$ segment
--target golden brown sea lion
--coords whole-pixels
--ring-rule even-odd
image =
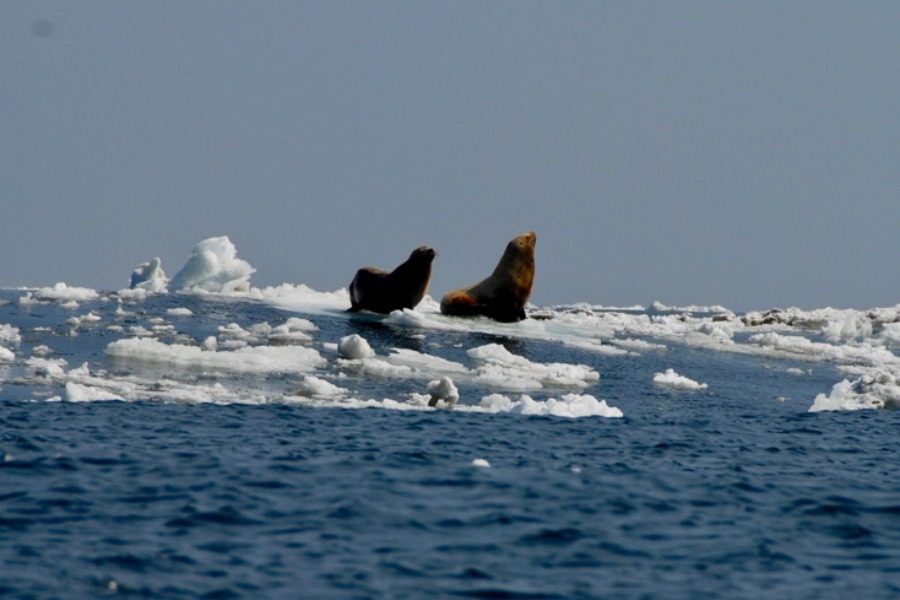
[[[414,307],[421,301],[427,291],[431,276],[431,266],[437,252],[427,246],[421,246],[413,251],[408,260],[389,273],[373,267],[365,267],[358,270],[349,288],[351,303],[350,312],[366,310],[378,313],[387,314],[394,310]]]
[[[536,233],[530,232],[518,236],[509,242],[499,262],[491,275],[477,284],[447,293],[441,300],[440,309],[444,315],[466,316],[483,315],[505,323],[525,319],[524,307],[531,293],[535,270],[534,252],[536,241]]]

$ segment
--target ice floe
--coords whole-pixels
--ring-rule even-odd
[[[597,400],[594,396],[585,394],[565,394],[560,399],[552,398],[545,401],[537,401],[526,395],[521,395],[519,400],[513,400],[505,395],[494,394],[484,397],[478,406],[488,412],[515,412],[528,415],[555,416],[573,418],[595,416],[611,418],[619,418],[624,416],[619,408],[609,406],[605,400]]]
[[[0,363],[5,362],[13,362],[15,359],[15,353],[4,346],[0,346]]]
[[[325,366],[326,361],[316,349],[299,346],[264,346],[244,347],[233,350],[204,350],[200,347],[175,344],[169,345],[153,339],[143,337],[122,339],[110,343],[105,350],[110,357],[122,361],[149,363],[190,371],[226,371],[238,373],[292,373],[310,371]]]
[[[15,345],[21,343],[21,336],[18,328],[7,324],[0,324],[0,344],[9,345]]]
[[[26,292],[26,294],[19,299],[20,304],[26,305],[35,303],[48,302],[54,302],[65,308],[72,309],[77,309],[80,302],[85,302],[97,300],[101,298],[101,294],[95,290],[89,288],[79,287],[72,287],[63,282],[59,282],[52,287],[45,287]]]
[[[696,390],[705,389],[709,386],[705,383],[700,383],[689,378],[678,374],[671,367],[663,373],[656,373],[653,377],[653,383],[661,387],[679,390]]]

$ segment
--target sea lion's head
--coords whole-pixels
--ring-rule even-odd
[[[436,256],[436,251],[432,248],[428,246],[421,246],[412,251],[408,261],[412,263],[423,264],[430,264]]]

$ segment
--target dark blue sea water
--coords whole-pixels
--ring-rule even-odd
[[[112,364],[102,351],[121,335],[103,325],[115,321],[115,301],[85,302],[74,311],[55,304],[20,305],[21,292],[1,292],[0,321],[21,330],[15,363],[0,368],[0,596],[14,598],[162,597],[177,598],[888,598],[900,596],[900,478],[896,464],[900,411],[806,412],[815,396],[841,379],[834,368],[681,346],[629,356],[602,356],[548,342],[461,332],[428,332],[429,352],[455,360],[467,348],[494,341],[531,360],[590,364],[602,376],[587,392],[622,409],[625,418],[570,418],[439,410],[340,409],[274,403],[256,406],[149,402],[67,402],[60,386],[31,375],[25,361],[42,344],[74,368],[86,361],[112,378],[154,373],[151,367]],[[162,295],[129,307],[129,324],[165,317],[182,333],[201,340],[224,324],[278,323],[293,315],[253,302]],[[379,354],[389,347],[423,347],[418,331],[317,314],[315,339],[334,342],[351,332],[364,335]],[[671,366],[710,386],[694,393],[650,386],[652,375]],[[348,384],[365,396],[401,398],[406,382],[362,377]],[[289,375],[221,377],[226,386],[288,390],[296,377]],[[93,309],[103,320],[74,334],[66,319]],[[489,392],[460,384],[461,403]],[[192,309],[191,319],[166,317],[173,305]],[[784,375],[790,365],[814,370],[808,377]]]

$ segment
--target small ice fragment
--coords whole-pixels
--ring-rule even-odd
[[[444,376],[438,380],[430,381],[427,387],[427,391],[430,395],[430,399],[428,405],[435,408],[441,400],[447,405],[452,408],[459,398],[459,393],[455,385],[450,377]]]
[[[375,353],[365,338],[356,334],[342,337],[338,346],[338,351],[342,357],[349,359],[358,359],[374,357]]]
[[[663,387],[667,387],[672,389],[687,390],[695,390],[704,389],[708,387],[705,383],[699,383],[693,380],[678,374],[673,369],[669,368],[663,373],[656,373],[653,378],[654,383]]]

